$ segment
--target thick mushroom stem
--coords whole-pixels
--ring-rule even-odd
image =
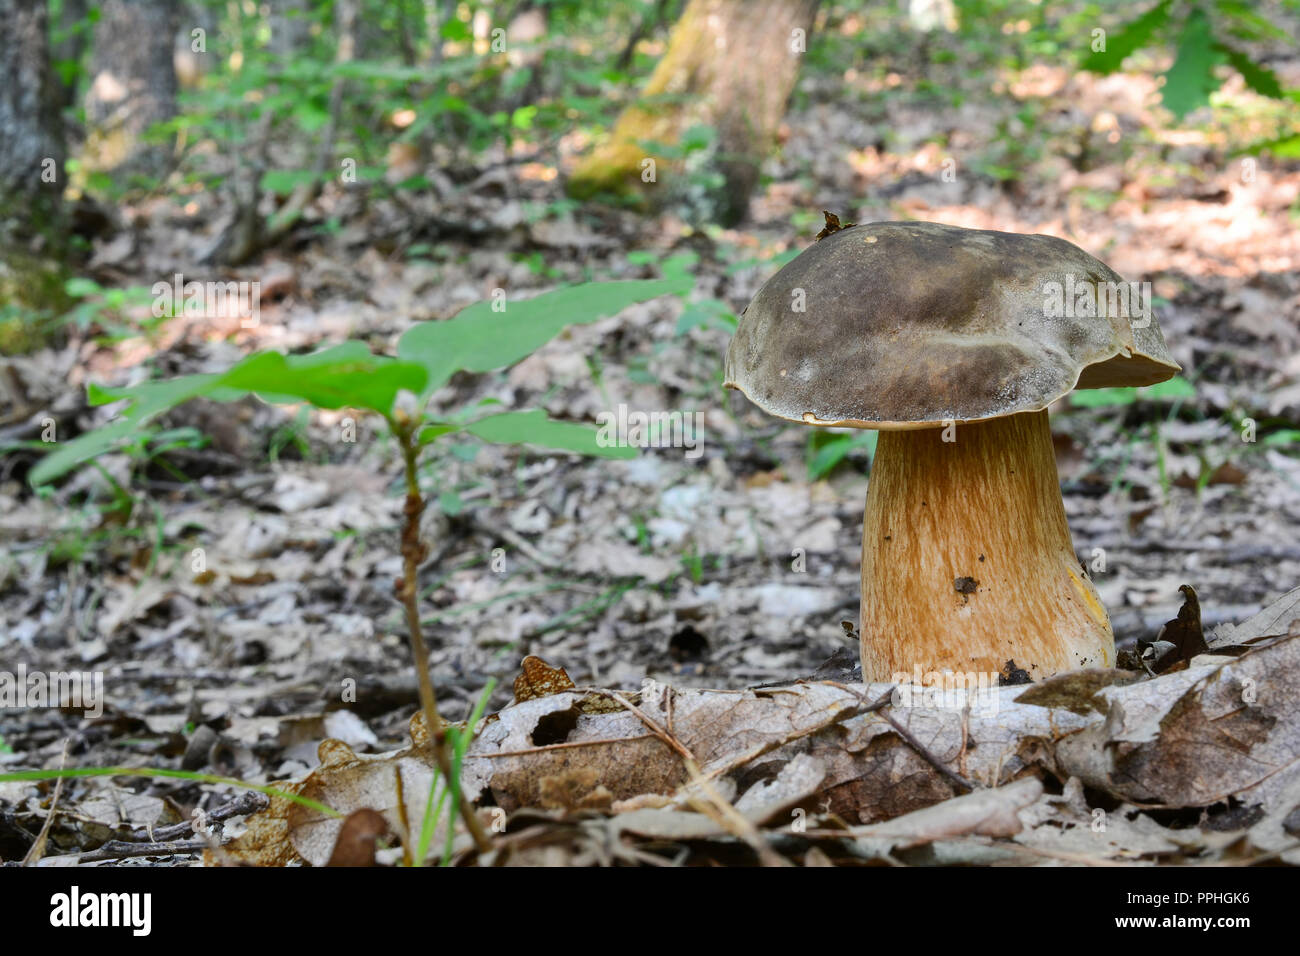
[[[1046,410],[942,428],[881,432],[872,466],[865,512],[861,574],[861,654],[864,680],[889,681],[948,671],[958,674],[1005,673],[1009,662],[1036,679],[1066,670],[1115,664],[1114,637],[1104,607],[1074,553],[1061,497]]]

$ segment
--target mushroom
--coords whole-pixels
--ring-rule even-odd
[[[1103,263],[1061,238],[966,229],[931,223],[879,222],[840,228],[829,218],[825,236],[770,277],[743,312],[726,356],[725,383],[771,415],[804,424],[880,430],[866,495],[861,568],[860,650],[864,681],[913,679],[914,674],[1027,672],[1034,679],[1077,668],[1115,664],[1114,640],[1106,610],[1072,546],[1058,481],[1047,407],[1075,388],[1153,385],[1179,372],[1151,312],[1149,288],[1125,282]]]

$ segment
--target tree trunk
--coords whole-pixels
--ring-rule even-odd
[[[174,66],[174,42],[179,26],[179,5],[172,0],[104,0],[95,30],[91,72],[92,82],[85,109],[90,130],[85,151],[90,168],[159,177],[165,172],[171,159],[166,145],[141,142],[143,134],[153,124],[176,116],[177,78]]]
[[[38,238],[42,227],[50,227],[59,216],[64,179],[65,148],[59,103],[59,87],[52,73],[49,60],[47,4],[42,0],[0,0],[0,240],[5,246]],[[55,236],[53,230],[47,230],[46,243]]]
[[[637,194],[658,205],[690,193],[692,177],[704,184],[712,215],[727,225],[743,219],[764,158],[769,152],[795,82],[819,0],[691,0],[671,34],[668,50],[654,71],[639,102],[622,113],[609,139],[584,159],[569,178],[569,193],[581,199],[605,192],[623,196]],[[656,153],[654,144],[681,145],[683,132],[698,124],[713,127],[717,135],[704,156]],[[705,177],[710,173],[721,173],[721,185],[710,184]]]
[[[65,145],[59,99],[60,87],[51,70],[48,41],[48,14],[45,0],[0,0],[0,354],[18,354],[42,345],[41,336],[30,314],[67,308],[62,261],[67,248],[67,217],[63,202]],[[19,306],[17,313],[11,315],[6,306]]]

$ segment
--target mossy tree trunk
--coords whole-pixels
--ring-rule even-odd
[[[691,0],[670,36],[669,46],[637,102],[622,114],[607,141],[600,145],[580,163],[568,181],[570,194],[582,199],[603,193],[627,196],[639,193],[650,204],[660,204],[685,191],[680,180],[691,167],[677,149],[686,130],[704,124],[717,132],[704,173],[721,173],[721,185],[709,188],[714,214],[722,223],[733,224],[744,216],[764,158],[769,153],[795,81],[820,0]],[[646,160],[654,160],[653,181],[648,181]],[[665,144],[671,148],[656,152],[654,144]]]

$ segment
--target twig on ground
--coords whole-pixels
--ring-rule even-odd
[[[251,814],[266,808],[269,804],[269,798],[263,793],[251,791],[242,793],[233,800],[206,813],[206,821],[213,823],[221,823],[233,817]],[[160,828],[140,828],[132,832],[132,840],[143,841],[157,844],[179,839],[194,831],[194,821],[190,819]]]
[[[909,731],[887,712],[881,711],[880,716],[889,723],[904,741],[938,772],[952,783],[968,792],[972,792],[978,789],[976,784],[950,768],[927,748]]]
[[[35,840],[23,858],[22,865],[26,867],[35,865],[44,852],[50,830],[58,811],[58,804],[60,799],[65,778],[58,777],[48,811],[41,828]],[[60,771],[65,767],[68,751],[68,740],[65,738],[60,764]]]
[[[568,741],[528,748],[508,751],[502,751],[473,755],[479,759],[496,759],[510,757],[525,756],[550,751],[565,749],[584,748],[612,744],[624,744],[659,736],[652,733],[648,733],[633,736],[614,738],[604,738],[576,741]]]
[[[207,849],[209,845],[207,841],[200,839],[159,843],[144,843],[124,841],[110,841],[95,850],[77,855],[80,862],[88,862],[150,856],[175,856],[195,854]]]

